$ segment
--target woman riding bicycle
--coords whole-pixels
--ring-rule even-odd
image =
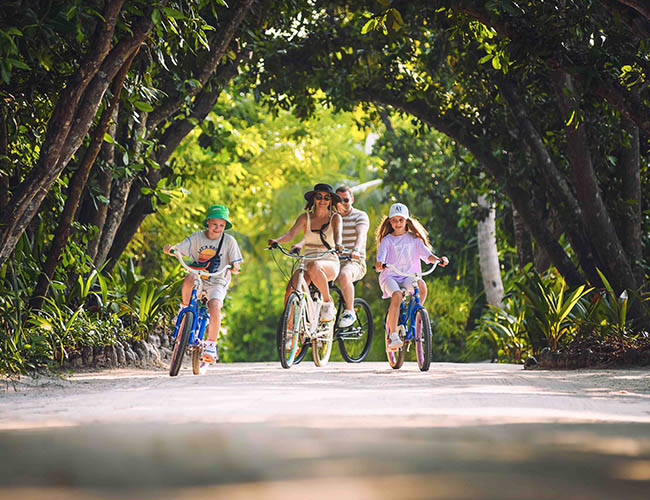
[[[421,273],[421,267],[420,260],[430,263],[434,263],[440,261],[442,266],[446,266],[449,260],[445,257],[440,258],[433,254],[426,229],[415,219],[409,217],[409,210],[404,204],[396,203],[391,206],[388,217],[384,218],[377,232],[377,262],[375,266],[376,270],[381,270],[379,282],[384,298],[391,298],[387,319],[390,333],[389,349],[395,349],[401,347],[403,343],[397,332],[399,309],[402,298],[401,288],[408,288],[412,286],[418,286],[421,303],[425,301],[427,293],[426,283],[420,278],[415,284],[411,278],[406,278],[386,268],[385,264],[391,264],[404,273]]]
[[[304,246],[305,254],[317,254],[333,249],[342,250],[342,220],[335,208],[340,198],[329,184],[320,183],[315,185],[313,190],[303,194],[307,203],[305,207],[306,212],[299,215],[291,228],[281,236],[268,241],[269,245],[293,241],[302,230],[304,234]],[[326,321],[331,321],[335,318],[336,310],[329,293],[328,282],[335,280],[338,275],[340,267],[339,260],[336,254],[329,253],[312,259],[306,258],[307,263],[305,279],[308,283],[313,282],[320,292],[323,299],[323,306],[321,310],[321,320]],[[286,287],[285,302],[291,291],[297,288],[297,276],[295,272]]]

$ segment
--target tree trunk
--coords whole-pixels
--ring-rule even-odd
[[[477,230],[479,262],[484,289],[488,304],[497,307],[502,307],[502,302],[504,295],[504,290],[500,272],[500,266],[496,238],[495,208],[493,204],[488,201],[485,195],[478,196],[478,204],[487,214],[484,220],[478,221]]]
[[[15,191],[10,202],[0,217],[5,222],[0,231],[0,267],[9,258],[18,240],[37,211],[52,185],[78,148],[91,126],[107,87],[132,53],[137,49],[148,35],[153,26],[151,14],[154,8],[147,9],[143,17],[134,23],[132,34],[119,42],[116,47],[109,51],[115,24],[123,0],[115,0],[108,3],[103,22],[99,24],[95,39],[74,80],[66,87],[49,121],[45,140],[36,166]],[[167,0],[161,0],[160,5],[164,5]]]
[[[148,171],[147,178],[148,185],[155,188],[165,172],[165,166],[174,150],[179,146],[182,140],[196,125],[196,119],[200,124],[214,107],[222,89],[218,88],[209,92],[203,91],[196,97],[194,108],[190,115],[190,119],[176,120],[167,128],[160,141],[160,146],[157,151],[156,162],[162,167]],[[146,217],[154,211],[150,196],[144,196],[138,191],[135,196],[131,198],[127,212],[128,216],[123,219],[112,245],[106,256],[107,263],[104,272],[109,273],[135,234]],[[234,70],[228,74],[228,81],[234,74]]]
[[[577,268],[546,226],[539,223],[542,219],[538,210],[533,206],[529,193],[520,187],[508,174],[507,170],[479,140],[474,137],[466,135],[455,122],[455,118],[451,112],[441,117],[425,102],[417,99],[409,102],[404,102],[391,94],[375,90],[368,93],[359,93],[358,97],[362,100],[392,106],[419,119],[424,123],[436,129],[455,140],[472,153],[474,157],[494,180],[503,186],[504,191],[513,205],[519,212],[529,231],[539,245],[543,246],[551,257],[555,266],[564,277],[569,285],[576,286],[585,282]]]
[[[211,49],[206,61],[199,67],[194,77],[200,84],[190,90],[189,94],[178,95],[174,96],[168,101],[164,103],[153,111],[150,116],[149,122],[151,130],[155,129],[164,121],[176,113],[187,100],[197,95],[205,90],[205,85],[213,75],[217,67],[224,56],[236,33],[243,22],[251,7],[256,0],[240,0],[232,12],[224,27],[218,31],[210,41],[210,45]]]
[[[115,179],[112,185],[111,192],[111,196],[106,219],[102,233],[95,260],[95,265],[100,268],[105,262],[109,252],[120,226],[126,212],[127,202],[135,177],[131,175]],[[143,114],[138,122],[134,123],[129,141],[130,146],[128,149],[132,151],[133,157],[133,163],[139,160],[142,147],[142,137],[146,129],[147,114]]]
[[[623,246],[631,261],[634,274],[638,284],[642,283],[644,278],[644,272],[641,266],[642,261],[641,222],[641,206],[642,202],[640,172],[640,152],[639,129],[631,122],[623,119],[623,128],[630,134],[630,147],[623,150],[618,163],[619,176],[622,180],[623,188],[622,196],[625,207],[621,225],[622,239]]]
[[[608,279],[619,293],[625,289],[636,290],[636,281],[622,246],[603,200],[593,166],[584,123],[579,117],[579,104],[569,75],[563,72],[557,71],[554,75],[555,89],[563,119],[568,123],[565,127],[567,136],[568,155],[571,167],[573,181],[581,209],[584,215],[592,245],[598,252],[601,260],[606,266],[606,274]],[[576,116],[572,122],[568,124],[572,111]],[[572,96],[570,101],[565,92]]]
[[[533,262],[533,254],[532,241],[529,233],[522,218],[517,210],[514,207],[512,210],[514,233],[517,251],[518,262],[518,266],[521,270],[528,264]]]
[[[94,238],[88,244],[87,251],[89,258],[95,262],[108,211],[108,206],[111,198],[112,168],[115,157],[115,143],[104,142],[100,154],[102,168],[96,169],[96,178],[100,193],[104,197],[109,201],[100,203],[87,221],[96,227],[98,231]],[[111,137],[115,138],[116,134],[119,108],[119,102],[114,110],[109,127],[108,132]]]
[[[6,111],[0,108],[0,213],[4,210],[9,200],[9,186],[10,188],[9,175],[4,172],[9,172],[7,154],[8,156],[8,142],[6,116]]]
[[[621,3],[630,7],[634,9],[647,19],[650,22],[650,5],[648,5],[647,0],[617,0]]]
[[[40,309],[61,256],[69,237],[76,212],[91,169],[100,150],[114,110],[117,105],[124,81],[136,53],[135,51],[121,69],[113,83],[113,95],[103,112],[94,132],[81,164],[70,179],[68,192],[63,211],[46,260],[30,300],[30,306],[34,309]]]
[[[587,236],[587,229],[583,223],[584,219],[581,208],[570,186],[562,172],[557,168],[547,148],[541,135],[533,123],[528,113],[525,105],[514,85],[503,80],[500,84],[500,92],[518,123],[519,128],[536,162],[537,169],[541,175],[540,181],[544,181],[547,187],[546,191],[553,197],[556,211],[564,226],[565,230],[580,263],[581,268],[591,284],[598,285],[602,284],[596,269],[599,265]]]

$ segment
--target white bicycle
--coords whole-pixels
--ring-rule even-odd
[[[291,258],[299,260],[298,267],[297,288],[288,296],[278,327],[276,335],[276,343],[279,359],[283,368],[290,368],[296,360],[296,355],[300,352],[305,344],[311,344],[314,363],[318,367],[326,365],[330,357],[333,343],[334,321],[320,321],[320,313],[323,302],[322,296],[315,286],[308,286],[304,277],[306,266],[304,260],[317,259],[331,253],[335,253],[335,249],[322,252],[309,253],[301,255],[287,251],[275,243],[270,249],[278,249],[285,255]]]

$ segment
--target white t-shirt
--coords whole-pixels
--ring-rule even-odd
[[[222,269],[226,266],[238,262],[243,262],[243,258],[238,245],[234,237],[224,232],[220,238],[214,239],[207,238],[204,230],[193,233],[188,236],[180,243],[175,245],[182,254],[191,258],[198,263],[205,263],[215,257],[222,237],[223,241],[220,252],[220,262],[217,268],[210,271],[215,272]],[[208,283],[212,285],[229,285],[231,274],[227,272],[220,276],[209,278]]]

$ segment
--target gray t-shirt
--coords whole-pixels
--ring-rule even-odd
[[[188,236],[180,243],[176,245],[179,251],[184,255],[188,256],[198,263],[205,263],[215,257],[222,237],[223,243],[220,250],[220,262],[218,267],[210,272],[215,272],[222,269],[226,266],[238,262],[243,262],[243,258],[238,245],[234,237],[224,232],[221,237],[213,240],[206,237],[204,229]],[[227,272],[217,278],[213,277],[208,280],[208,284],[215,285],[219,284],[224,285],[229,284],[231,274]]]

